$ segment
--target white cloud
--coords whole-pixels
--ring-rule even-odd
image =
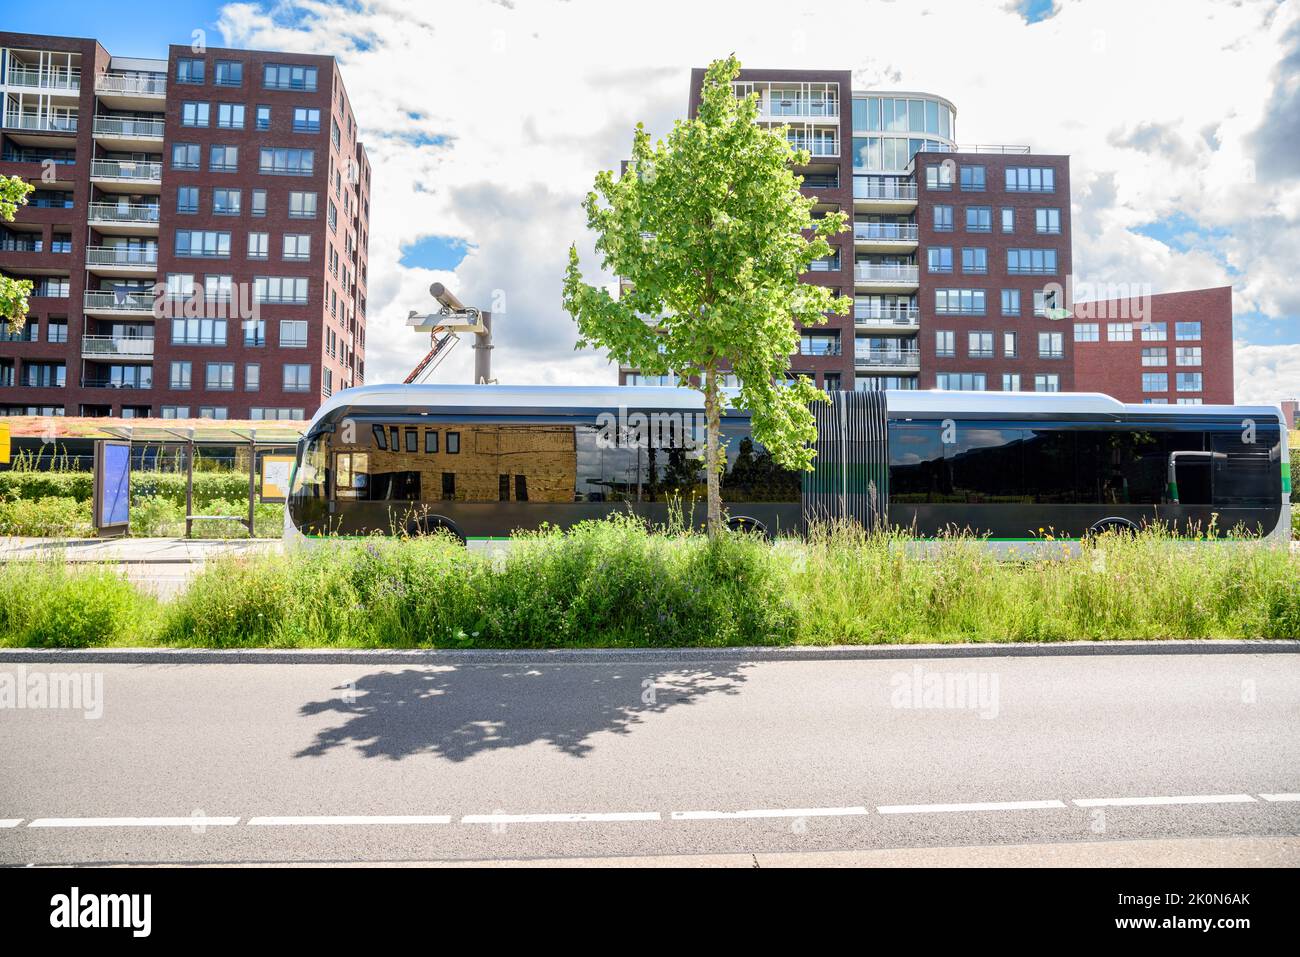
[[[1234,345],[1234,375],[1236,400],[1241,403],[1276,405],[1282,400],[1300,397],[1300,344],[1266,345],[1254,345],[1238,340]]]
[[[503,289],[509,307],[496,328],[495,372],[505,382],[614,382],[617,370],[597,356],[573,354],[574,326],[560,308],[559,289],[567,246],[578,240],[589,272],[595,269],[580,203],[598,169],[617,168],[638,119],[659,136],[686,110],[690,68],[734,51],[746,66],[851,69],[858,85],[937,92],[955,101],[962,143],[1028,143],[1036,151],[1072,155],[1075,273],[1090,281],[1149,283],[1156,292],[1234,283],[1237,310],[1296,318],[1300,302],[1292,277],[1300,248],[1300,178],[1296,163],[1261,162],[1286,144],[1286,104],[1295,102],[1300,46],[1300,6],[1184,0],[1176,8],[1153,0],[1061,0],[1054,16],[1029,26],[1005,0],[928,0],[924,3],[826,1],[815,8],[763,0],[740,4],[667,0],[651,6],[606,0],[463,0],[455,4],[369,0],[343,5],[307,0],[225,6],[219,25],[232,45],[332,53],[338,56],[374,167],[367,369],[370,382],[402,378],[428,345],[403,325],[407,310],[428,308],[427,284],[436,277],[476,303]],[[451,275],[401,267],[400,248],[424,236],[458,237],[474,249]],[[1186,254],[1131,230],[1178,214],[1205,229]],[[472,357],[466,343],[438,370],[440,382],[468,378]],[[1278,389],[1300,390],[1292,363],[1269,364],[1251,353],[1252,361],[1276,370]]]

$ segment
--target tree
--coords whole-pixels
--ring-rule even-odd
[[[33,288],[30,280],[17,280],[0,274],[0,321],[7,322],[11,331],[21,328],[25,322],[28,310],[28,298]],[[12,223],[17,208],[26,204],[28,195],[35,187],[16,176],[0,176],[0,219]]]
[[[726,463],[720,447],[720,421],[726,400],[719,378],[729,367],[739,379],[738,404],[751,412],[754,435],[785,469],[810,470],[816,427],[808,404],[827,399],[805,376],[785,386],[789,360],[800,344],[796,325],[824,324],[828,313],[847,315],[849,300],[798,279],[814,260],[832,252],[827,238],[844,230],[847,217],[839,212],[812,220],[812,200],[801,195],[792,164],[808,164],[808,152],[793,149],[784,132],[757,125],[757,96],[736,97],[732,84],[741,68],[734,56],[712,63],[706,73],[696,118],[676,122],[667,140],[652,144],[641,123],[635,129],[631,160],[622,178],[603,170],[583,203],[603,266],[632,284],[620,298],[584,282],[575,245],[571,248],[564,286],[564,307],[578,323],[578,348],[594,346],[647,374],[673,374],[681,385],[703,392],[706,424],[705,462],[710,535],[721,530],[720,474]]]

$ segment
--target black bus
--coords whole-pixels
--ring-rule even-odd
[[[796,473],[780,467],[753,436],[744,410],[729,410],[722,423],[727,462],[721,489],[730,524],[775,535],[800,534],[814,521],[846,519],[926,537],[961,531],[997,540],[1068,539],[1111,528],[1132,529],[1158,522],[1182,534],[1243,534],[1286,541],[1290,534],[1288,437],[1279,409],[1269,407],[1125,405],[1099,394],[882,391],[829,393],[830,402],[813,404],[818,433],[813,471]],[[506,538],[515,530],[560,526],[628,510],[660,525],[678,508],[690,524],[704,520],[704,416],[700,393],[677,388],[379,385],[340,391],[319,409],[299,445],[286,516],[286,536],[424,533],[443,528],[461,540]]]

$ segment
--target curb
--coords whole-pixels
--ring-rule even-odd
[[[0,663],[175,664],[323,664],[484,665],[534,663],[545,664],[609,664],[621,662],[689,662],[879,660],[1016,657],[1062,657],[1114,655],[1300,654],[1300,639],[1256,640],[1201,640],[1103,641],[1047,643],[1011,643],[777,647],[590,649],[263,649],[111,648],[90,649],[0,648]]]

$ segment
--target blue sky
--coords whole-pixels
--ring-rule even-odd
[[[136,2],[130,6],[130,16],[124,15],[124,8],[114,4],[89,3],[84,0],[41,0],[31,5],[8,4],[3,17],[4,29],[19,32],[49,33],[54,32],[97,39],[112,54],[120,56],[163,57],[169,44],[190,42],[193,30],[202,29],[209,33],[209,44],[221,42],[215,24],[222,3],[191,0],[170,0],[166,2]]]

